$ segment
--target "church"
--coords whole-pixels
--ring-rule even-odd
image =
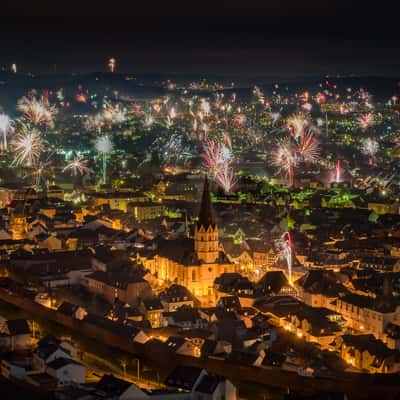
[[[223,273],[228,273],[235,272],[236,268],[235,264],[231,263],[226,255],[221,249],[219,241],[219,229],[215,219],[214,211],[212,206],[209,182],[206,176],[205,180],[198,220],[195,225],[193,238],[184,237],[174,240],[170,240],[160,239],[157,244],[157,254],[154,258],[154,262],[148,264],[152,273],[160,280],[181,285],[189,289],[203,304],[208,305],[213,304],[215,300],[213,286],[214,280]]]

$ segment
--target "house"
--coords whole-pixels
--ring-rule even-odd
[[[268,267],[275,265],[277,258],[277,256],[272,247],[267,246],[263,241],[259,240],[245,240],[248,247],[253,260],[254,269],[258,269]]]
[[[249,278],[238,274],[234,273],[232,274],[223,274],[214,281],[214,287],[216,295],[217,302],[219,302],[221,297],[225,297],[227,293],[238,297],[242,306],[251,307],[253,304],[257,295],[256,290],[255,283],[249,280]]]
[[[109,303],[113,304],[116,300],[133,305],[138,304],[140,300],[147,299],[152,297],[152,292],[150,284],[143,278],[141,270],[130,267],[128,268],[119,268],[111,269],[105,272],[100,270],[93,272],[85,277],[84,284],[90,292],[104,297]]]
[[[230,381],[222,377],[208,374],[205,370],[197,367],[179,366],[179,365],[166,377],[165,384],[170,388],[174,388],[184,392],[191,393],[190,400],[237,400],[236,388]]]
[[[127,212],[129,203],[144,203],[149,201],[149,198],[144,194],[140,192],[128,191],[117,191],[113,192],[96,193],[92,195],[97,206],[105,205],[107,204],[111,210],[119,210]]]
[[[110,308],[105,315],[105,317],[113,321],[116,321],[122,323],[128,323],[129,321],[140,322],[144,321],[144,315],[137,307],[133,307],[127,303],[123,303],[116,301]]]
[[[285,274],[281,271],[277,270],[278,271],[270,271],[266,272],[264,276],[258,281],[256,286],[259,291],[264,295],[273,296],[296,296],[297,292],[295,288],[291,285],[287,279]]]
[[[207,322],[201,316],[198,309],[187,306],[182,306],[174,312],[164,312],[163,317],[167,319],[168,326],[173,326],[178,327],[183,329],[187,329],[202,328],[207,326]]]
[[[228,312],[237,311],[241,309],[241,304],[239,298],[236,296],[225,296],[220,298],[217,304],[217,307],[219,307],[223,309]]]
[[[285,360],[286,360],[286,356],[284,354],[278,353],[271,351],[266,351],[264,357],[262,361],[262,365],[265,366],[281,367]]]
[[[302,306],[296,313],[288,317],[289,323],[288,328],[297,334],[298,337],[303,338],[308,341],[317,343],[322,347],[328,348],[335,338],[337,336],[341,333],[345,322],[340,314],[324,308],[316,308],[305,305]]]
[[[86,368],[85,366],[69,358],[60,357],[55,359],[47,364],[46,373],[58,380],[58,386],[64,386],[73,383],[81,384],[85,382]]]
[[[201,353],[201,348],[195,345],[193,341],[187,340],[181,336],[169,336],[165,343],[168,347],[178,354],[195,357],[200,357]]]
[[[243,339],[247,331],[244,322],[236,318],[236,316],[232,313],[226,313],[223,317],[216,321],[215,321],[210,324],[210,329],[213,333],[215,338],[219,341],[227,342],[231,344],[233,348],[239,348],[243,347]]]
[[[164,291],[159,295],[160,299],[165,311],[171,312],[175,311],[182,306],[194,307],[194,300],[193,296],[188,289],[184,286],[174,284],[170,286]]]
[[[8,348],[12,351],[16,349],[25,349],[30,348],[31,344],[31,334],[29,326],[27,321],[23,319],[16,319],[14,320],[5,320],[0,322],[0,342],[3,346]]]
[[[190,392],[200,383],[202,376],[206,375],[206,371],[203,369],[195,367],[178,365],[173,369],[167,377],[164,382],[167,387],[171,387],[179,389]]]
[[[62,314],[67,315],[79,320],[83,320],[87,314],[87,311],[82,307],[65,301],[58,307],[57,311]]]
[[[192,394],[192,399],[195,400],[237,400],[237,395],[235,386],[228,380],[224,378],[219,376],[215,376],[206,374],[202,376],[199,382],[195,387]]]
[[[354,294],[348,294],[337,299],[335,303],[335,311],[343,315],[347,322],[347,326],[359,332],[367,332],[371,333],[378,339],[385,340],[385,331],[388,324],[400,321],[400,305],[397,305],[395,300],[383,295],[375,298]]]
[[[77,356],[77,351],[71,344],[56,337],[52,335],[47,335],[38,342],[37,347],[33,353],[33,367],[39,371],[44,372],[47,364],[58,358],[69,358],[73,359]]]
[[[94,387],[94,393],[92,390],[90,399],[96,400],[99,399],[128,400],[191,400],[191,393],[179,391],[175,389],[167,388],[158,389],[142,388],[134,384],[115,377],[112,375],[104,375]]]
[[[26,378],[27,374],[32,371],[32,359],[30,351],[25,352],[11,352],[2,356],[1,365],[1,375],[7,379],[12,379],[14,378],[22,380]]]
[[[38,247],[46,248],[50,251],[55,251],[62,250],[63,246],[63,241],[55,235],[51,234],[52,235],[47,235],[44,237],[37,235],[36,238],[38,241]]]
[[[343,335],[335,339],[333,346],[339,351],[340,355],[349,365],[362,370],[366,370],[371,373],[398,373],[400,370],[400,352],[396,350],[391,350],[381,341],[377,339],[371,334],[366,334],[362,335]]]
[[[231,238],[224,238],[222,241],[222,246],[228,257],[231,262],[237,265],[240,270],[245,271],[245,270],[249,271],[253,270],[253,260],[251,255],[245,242],[237,243]]]
[[[239,365],[256,366],[261,366],[262,362],[265,355],[265,351],[263,349],[258,351],[238,350],[234,350],[228,354],[226,358],[230,363],[234,363]]]
[[[400,259],[396,257],[362,257],[359,261],[359,268],[366,269],[371,269],[384,272],[400,272]]]
[[[385,329],[385,336],[384,341],[389,348],[391,349],[395,349],[400,350],[400,325],[393,323],[388,323]]]
[[[332,303],[339,297],[347,293],[348,291],[340,282],[339,277],[331,271],[324,271],[320,269],[312,269],[295,282],[295,286],[299,297],[303,302],[313,307],[333,308]]]
[[[157,297],[152,299],[144,299],[139,307],[139,309],[143,312],[145,319],[149,321],[152,328],[160,328],[164,326],[164,320],[163,316],[164,308],[161,302]]]
[[[303,303],[296,299],[290,296],[276,296],[267,299],[263,299],[259,301],[255,304],[255,308],[263,313],[271,315],[270,321],[277,325],[282,327],[286,326],[288,316],[294,314],[301,308]]]
[[[146,202],[147,203],[141,202],[130,202],[127,207],[127,212],[135,217],[136,220],[141,221],[145,221],[155,219],[165,214],[166,208],[164,204],[160,203]]]

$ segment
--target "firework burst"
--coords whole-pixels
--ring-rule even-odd
[[[284,171],[287,177],[289,187],[293,185],[294,171],[295,166],[297,165],[297,161],[295,144],[290,137],[286,137],[280,141],[277,146],[274,150],[272,154],[272,163],[282,171]]]
[[[113,124],[117,124],[125,122],[127,117],[127,113],[126,109],[122,107],[118,104],[114,105],[108,102],[105,102],[104,107],[102,114],[102,118],[107,122]]]
[[[308,130],[304,130],[298,138],[297,152],[301,160],[307,163],[310,162],[314,162],[318,159],[319,155],[319,146],[318,148],[319,143],[316,137],[312,131]]]
[[[233,169],[234,157],[230,147],[225,143],[221,143],[216,141],[208,140],[204,143],[203,165],[213,177],[216,183],[227,193],[231,192],[236,185],[236,182]]]
[[[371,166],[374,162],[375,156],[376,154],[379,150],[379,143],[375,140],[371,138],[367,138],[363,143],[361,147],[361,152],[365,155],[369,156],[369,163]]]
[[[374,114],[372,113],[366,113],[368,114],[361,115],[357,118],[357,122],[358,124],[361,128],[366,130],[374,124]]]
[[[79,173],[81,176],[86,174],[90,172],[90,170],[87,165],[88,161],[85,159],[81,157],[77,157],[69,162],[65,167],[62,172],[71,171],[71,174],[75,176]]]
[[[375,140],[371,138],[367,138],[363,143],[361,147],[361,149],[362,153],[371,157],[373,157],[375,156],[379,149],[379,143]]]
[[[22,114],[24,119],[34,125],[46,127],[50,128],[54,126],[54,118],[57,113],[56,107],[49,104],[48,100],[44,98],[38,99],[33,96],[29,97],[23,97],[18,101],[17,108]]]
[[[108,154],[112,152],[113,148],[113,144],[111,140],[108,136],[102,136],[98,138],[97,138],[95,142],[95,145],[96,151],[102,154]]]
[[[318,145],[319,143],[314,133],[309,129],[304,129],[294,132],[294,130],[289,128],[291,134],[279,141],[277,146],[272,153],[272,163],[282,171],[284,171],[287,177],[288,185],[292,186],[294,182],[294,171],[296,166],[301,163],[314,163],[319,157],[319,149]]]
[[[30,128],[26,125],[22,125],[19,131],[16,135],[13,142],[14,158],[13,165],[24,165],[29,167],[34,166],[38,163],[41,153],[43,149],[43,143],[40,132],[35,128]]]

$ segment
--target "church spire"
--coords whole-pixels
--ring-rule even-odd
[[[203,226],[206,230],[210,226],[214,227],[216,223],[213,209],[211,201],[211,196],[209,182],[206,174],[204,182],[204,186],[200,209],[198,223],[198,227]]]

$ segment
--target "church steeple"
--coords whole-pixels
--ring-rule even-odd
[[[205,263],[214,263],[217,259],[219,255],[219,236],[218,227],[216,223],[213,209],[211,201],[211,197],[210,188],[207,176],[205,176],[204,186],[199,215],[199,219],[195,226],[194,238],[195,249],[198,259]]]
[[[198,225],[199,229],[202,225],[206,230],[210,226],[215,226],[215,220],[214,213],[211,201],[210,185],[206,174],[205,178],[200,210],[199,215]]]

